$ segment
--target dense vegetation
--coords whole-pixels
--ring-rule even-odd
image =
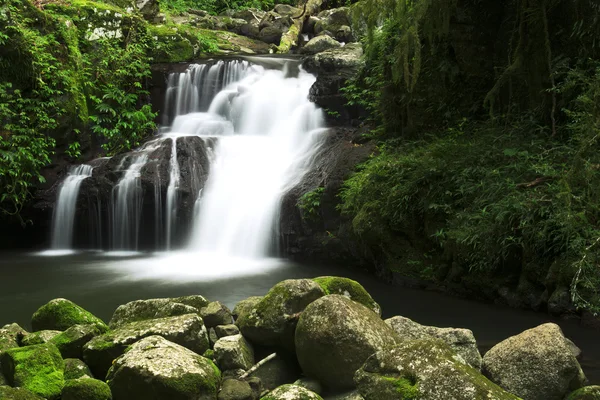
[[[269,0],[167,0],[161,3],[164,9],[172,13],[176,14],[184,12],[190,9],[204,10],[212,14],[219,14],[227,10],[235,10],[252,8],[265,10],[269,10],[273,8],[275,4],[288,4],[295,5],[296,1],[294,0],[283,0],[279,1]]]
[[[472,276],[494,276],[496,286],[511,284],[519,291],[529,291],[532,287],[551,292],[557,287],[567,287],[576,306],[594,311],[599,310],[600,202],[600,157],[598,151],[600,128],[600,5],[592,0],[515,0],[504,2],[484,2],[476,0],[365,0],[355,5],[356,26],[363,30],[367,57],[361,75],[345,89],[350,103],[360,103],[370,110],[372,127],[370,135],[380,142],[379,151],[346,183],[341,195],[341,211],[351,220],[352,230],[375,254],[382,266],[430,280],[445,279],[451,266],[466,269]],[[423,253],[416,255],[400,243],[408,241]]]

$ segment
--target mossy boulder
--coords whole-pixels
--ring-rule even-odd
[[[460,356],[470,365],[477,370],[481,369],[482,358],[479,352],[475,338],[471,330],[459,328],[441,328],[430,326],[421,325],[407,318],[400,316],[395,316],[384,321],[397,333],[399,337],[405,340],[412,340],[432,338],[439,338],[448,344],[450,348]]]
[[[157,299],[137,300],[119,306],[115,311],[109,323],[110,329],[115,329],[123,325],[133,322],[148,320],[152,319],[199,313],[199,308],[168,298],[159,298]],[[202,305],[202,301],[194,304]]]
[[[0,353],[4,350],[19,346],[21,343],[24,337],[28,335],[29,333],[17,324],[15,323],[4,325],[0,330]]]
[[[96,377],[104,377],[115,359],[124,353],[128,346],[145,337],[156,335],[162,336],[168,340],[185,347],[199,354],[204,353],[209,347],[207,332],[201,318],[196,314],[187,314],[183,315],[133,322],[122,326],[108,333],[94,338],[83,347],[83,358]]]
[[[580,366],[574,355],[559,326],[552,323],[546,323],[511,337],[497,344],[483,356],[483,372],[491,380],[512,393],[528,400],[562,400],[570,392],[583,386],[586,379]]]
[[[293,383],[300,377],[301,371],[298,365],[297,361],[294,357],[284,353],[280,354],[278,353],[273,357],[268,359],[267,361],[261,360],[261,367],[251,373],[249,378],[259,380],[262,389],[268,390],[272,390],[280,386]]]
[[[200,310],[200,314],[207,328],[212,328],[218,325],[226,325],[231,324],[233,320],[231,312],[225,305],[218,301],[209,303],[206,307],[204,307]]]
[[[112,400],[112,396],[110,388],[107,383],[99,380],[85,377],[76,379],[66,381],[64,388],[63,388],[61,400]]]
[[[63,331],[74,325],[82,325],[89,324],[94,325],[102,332],[108,331],[108,326],[100,319],[76,304],[64,298],[58,298],[51,301],[39,308],[32,316],[32,327],[34,331],[45,330],[56,330]]]
[[[236,335],[240,333],[239,329],[236,325],[232,324],[228,324],[226,325],[219,325],[214,327],[215,333],[218,338],[222,338],[228,336],[232,336]]]
[[[51,400],[59,397],[64,384],[64,363],[58,349],[53,345],[49,343],[10,349],[0,355],[0,362],[2,367],[2,371],[8,382],[12,386],[22,387],[40,396]]]
[[[322,36],[317,36],[308,41],[301,49],[300,52],[306,54],[315,54],[332,48],[341,47],[340,43],[331,37],[327,35],[320,35]]]
[[[351,389],[354,385],[353,379],[355,371],[359,369],[368,357],[378,351],[397,345],[400,341],[395,332],[370,309],[341,295],[328,295],[310,304],[301,315],[296,329],[295,340],[298,360],[302,369],[307,376],[317,379],[328,388],[336,390]]]
[[[0,386],[0,399],[5,400],[43,400],[43,398],[38,396],[39,395],[34,394],[26,389],[20,387],[14,388],[7,386]]]
[[[182,400],[194,399],[201,400],[212,400],[216,399],[221,377],[219,369],[209,360],[177,344],[171,342],[159,336],[152,336],[143,339],[131,346],[130,350],[115,361],[108,374],[107,379],[115,400],[136,400],[159,399]]]
[[[260,301],[264,296],[253,296],[246,299],[242,300],[236,304],[232,311],[232,314],[235,319],[238,319],[242,315],[248,314]]]
[[[253,343],[268,346],[282,347],[288,350],[294,350],[294,333],[298,316],[312,302],[325,295],[324,290],[314,281],[307,279],[299,279],[297,280],[286,280],[277,284],[248,312],[240,315],[236,323],[243,335]]]
[[[361,304],[370,309],[379,315],[381,315],[381,308],[364,288],[361,284],[349,278],[332,276],[324,276],[312,279],[323,289],[326,294],[337,294],[345,296],[352,300]]]
[[[22,338],[21,344],[24,346],[47,343],[54,337],[62,333],[61,331],[55,330],[41,330],[43,331],[34,332],[27,335]]]
[[[269,393],[265,396],[261,397],[261,400],[323,400],[321,396],[301,386],[291,384],[287,384],[279,387]]]
[[[83,352],[82,353],[83,346],[93,338],[102,334],[103,333],[96,325],[74,325],[58,335],[54,336],[49,342],[54,344],[59,350],[63,358],[82,358]]]
[[[473,368],[467,364],[451,350],[447,344],[439,339],[406,340],[394,348],[380,351],[369,357],[361,368],[356,372],[355,379],[356,386],[365,400],[395,400],[404,399],[437,400],[447,399],[460,400],[519,400],[516,396],[507,392],[486,378]]]
[[[221,390],[218,395],[218,400],[255,400],[255,398],[251,387],[248,382],[243,381],[234,379],[225,379],[222,384]]]
[[[600,400],[600,386],[587,386],[579,389],[569,394],[564,400]]]
[[[227,336],[220,339],[214,344],[214,354],[215,360],[220,369],[224,371],[229,370],[240,369],[247,370],[254,365],[254,352],[251,344],[240,334],[232,336]]]
[[[89,368],[82,360],[73,358],[64,359],[64,376],[65,380],[77,379],[84,377],[93,377],[93,376]]]

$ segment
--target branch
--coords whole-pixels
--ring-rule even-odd
[[[554,179],[554,177],[546,176],[544,177],[539,177],[534,180],[535,181],[521,183],[516,185],[517,188],[531,188],[539,185],[545,183]]]
[[[268,356],[261,360],[249,369],[248,371],[241,375],[239,379],[245,379],[251,374],[257,370],[263,365],[273,359],[277,356],[277,353],[272,353],[272,354]]]

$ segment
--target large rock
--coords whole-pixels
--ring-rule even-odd
[[[216,301],[210,303],[205,307],[200,310],[200,315],[201,315],[205,325],[208,329],[219,325],[224,325],[231,324],[233,321],[232,315],[230,310],[224,305],[220,302]]]
[[[85,377],[78,379],[68,380],[63,388],[61,400],[112,400],[112,396],[110,388],[105,382],[95,379]]]
[[[3,326],[0,330],[0,352],[4,349],[14,347],[13,344],[22,345],[22,341],[29,333],[23,328],[19,325],[15,323],[11,323]]]
[[[274,286],[248,313],[240,315],[236,323],[243,335],[253,343],[268,346],[277,346],[290,350],[294,350],[294,333],[298,316],[308,305],[325,294],[322,288],[312,280],[305,279],[285,280]]]
[[[138,300],[127,303],[118,307],[115,311],[108,325],[113,329],[128,323],[152,319],[198,313],[200,309],[196,307],[182,302],[177,299],[163,298],[158,299]],[[201,300],[192,303],[204,307],[209,303],[203,298],[205,301],[205,305]]]
[[[234,379],[227,379],[223,381],[221,389],[218,395],[218,400],[255,400],[253,392],[251,387],[247,382]]]
[[[253,296],[246,299],[239,301],[235,306],[232,311],[232,315],[236,320],[243,314],[248,314],[260,301],[264,296]]]
[[[65,380],[77,379],[84,377],[93,377],[91,372],[88,366],[84,362],[79,359],[72,358],[64,359],[64,376]]]
[[[84,325],[89,324],[94,325],[103,332],[107,331],[108,327],[104,322],[76,304],[64,298],[60,298],[52,300],[38,309],[32,316],[32,327],[34,331],[45,330],[56,330],[63,331],[74,325]]]
[[[0,399],[5,400],[43,400],[43,398],[36,395],[26,389],[18,387],[14,388],[7,386],[0,386]]]
[[[481,369],[482,358],[479,352],[475,338],[471,330],[458,328],[443,328],[421,325],[407,318],[401,316],[397,316],[384,320],[397,333],[399,337],[405,340],[412,340],[434,338],[439,338],[448,344],[450,348],[465,360],[470,365],[477,370]]]
[[[583,386],[585,377],[574,355],[559,326],[552,323],[547,323],[513,336],[499,343],[487,352],[483,358],[483,372],[494,382],[508,391],[527,400],[561,400],[570,392]]]
[[[376,352],[399,344],[400,340],[394,331],[375,313],[364,306],[341,295],[328,295],[310,304],[300,317],[296,331],[295,340],[298,359],[300,365],[307,376],[315,378],[331,389],[349,389],[353,387],[353,378],[354,374],[369,356]]]
[[[361,304],[375,312],[376,314],[381,315],[381,308],[364,288],[361,284],[349,278],[332,276],[323,276],[312,279],[324,290],[326,294],[337,294],[345,296],[352,300]]]
[[[143,339],[132,345],[129,351],[117,359],[107,375],[108,383],[111,389],[114,400],[136,400],[159,399],[182,400],[194,399],[201,400],[216,400],[220,379],[220,373],[217,367],[209,360],[181,346],[171,342],[159,336],[152,336]]]
[[[438,339],[426,339],[424,340],[408,340],[393,348],[378,352],[367,359],[363,366],[356,372],[355,381],[359,391],[365,400],[393,400],[404,399],[437,400],[445,399],[460,400],[518,400],[517,397],[505,391],[490,381],[473,368],[464,363],[462,359],[457,357],[447,344]]]
[[[295,382],[300,376],[301,372],[296,360],[283,354],[276,354],[276,356],[267,360],[268,361],[260,360],[264,363],[259,368],[250,374],[250,378],[257,379],[261,382],[261,386],[266,390],[272,390],[282,385]]]
[[[153,21],[157,16],[160,10],[159,4],[159,0],[136,0],[135,3],[138,10],[147,21]]]
[[[269,393],[261,398],[261,400],[323,400],[321,396],[303,387],[291,384],[287,384],[279,387]]]
[[[98,327],[94,325],[74,325],[60,334],[53,337],[49,342],[54,344],[59,350],[63,358],[82,358],[83,352],[82,353],[83,346],[95,337],[101,335],[102,333]]]
[[[2,367],[2,371],[11,386],[16,386],[25,388],[33,393],[50,400],[59,398],[62,389],[64,384],[64,364],[59,351],[53,344],[40,344],[23,347],[10,349],[0,355],[0,362]]]
[[[600,400],[600,386],[587,386],[579,389],[573,392],[566,397],[565,400]]]
[[[44,330],[32,333],[31,333],[23,337],[21,344],[24,346],[47,343],[54,337],[62,333],[61,331],[55,330]]]
[[[229,324],[225,325],[219,325],[214,327],[215,333],[218,338],[222,338],[228,336],[233,336],[239,334],[239,329],[236,325],[232,324]]]
[[[18,347],[19,345],[16,335],[4,329],[0,329],[0,352],[11,348]]]
[[[220,339],[214,344],[214,357],[217,364],[222,371],[229,370],[240,369],[247,370],[254,365],[254,352],[250,343],[240,334],[232,336],[227,336]]]
[[[100,378],[105,376],[114,359],[123,354],[128,346],[145,337],[158,335],[200,354],[207,350],[209,346],[207,333],[201,318],[196,314],[188,314],[184,315],[134,322],[124,325],[117,329],[101,336],[95,337],[84,346],[83,357],[95,376]]]
[[[337,41],[329,36],[325,35],[317,36],[308,41],[301,49],[300,52],[306,54],[315,54],[332,48],[341,47],[341,44]]]

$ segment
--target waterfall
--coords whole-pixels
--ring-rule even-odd
[[[83,164],[78,166],[72,167],[63,183],[61,184],[57,201],[53,214],[52,227],[51,248],[55,250],[65,250],[72,249],[73,233],[73,227],[75,218],[76,206],[80,186],[82,181],[92,175],[93,166]]]
[[[177,191],[180,178],[180,171],[177,156],[177,137],[172,137],[172,143],[170,161],[169,169],[170,171],[170,178],[167,192],[166,205],[167,209],[166,228],[166,248],[168,251],[171,247],[172,234],[174,230],[174,226],[177,214],[177,209],[176,205],[177,197]]]

